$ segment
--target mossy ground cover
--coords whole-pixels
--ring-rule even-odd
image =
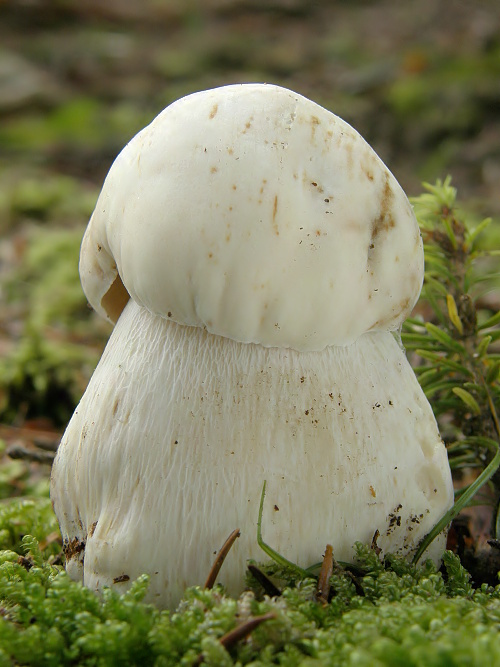
[[[18,503],[0,516],[0,539],[11,548],[0,553],[0,664],[53,665],[244,665],[376,665],[442,666],[495,664],[500,658],[500,586],[474,588],[458,557],[447,551],[441,573],[430,562],[418,567],[397,559],[380,560],[375,549],[358,545],[356,568],[347,570],[337,565],[329,581],[329,602],[318,600],[316,579],[290,580],[294,573],[281,571],[283,586],[276,597],[265,596],[256,582],[249,579],[250,589],[237,599],[226,597],[222,589],[188,588],[176,612],[161,611],[142,602],[149,581],[143,576],[122,596],[107,588],[100,597],[69,579],[60,566],[51,565],[57,548],[45,542],[42,551],[36,538],[27,535],[20,541],[9,526],[14,515],[21,526],[42,534],[55,526],[46,503]]]

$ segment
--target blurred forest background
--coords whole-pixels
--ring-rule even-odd
[[[496,0],[342,1],[324,0],[0,0],[0,439],[3,455],[0,471],[0,497],[47,492],[48,464],[8,458],[6,451],[44,458],[35,446],[53,448],[93,370],[111,328],[90,312],[80,287],[77,268],[80,239],[110,164],[128,140],[173,100],[194,91],[234,82],[263,81],[284,85],[320,103],[352,124],[371,144],[411,196],[421,193],[421,183],[450,175],[470,216],[493,216],[491,243],[500,238],[500,2]]]

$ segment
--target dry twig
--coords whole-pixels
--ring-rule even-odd
[[[229,536],[218,553],[210,571],[204,586],[207,589],[212,589],[214,585],[220,570],[229,551],[238,537],[240,536],[240,529],[235,529]]]
[[[317,601],[327,605],[330,592],[330,578],[333,573],[334,566],[333,549],[332,545],[327,544],[323,561],[319,575],[316,591],[316,597]]]
[[[273,611],[259,616],[253,617],[242,623],[221,637],[219,641],[226,650],[230,648],[243,639],[247,637],[260,625],[264,622],[275,618],[276,617]],[[204,658],[201,653],[194,664],[197,666],[203,664]]]

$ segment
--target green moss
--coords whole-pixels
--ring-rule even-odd
[[[59,425],[68,421],[97,361],[102,344],[91,323],[91,314],[81,287],[78,271],[79,250],[83,231],[79,229],[43,229],[35,228],[28,233],[27,246],[22,263],[5,282],[4,288],[10,303],[23,303],[26,309],[23,334],[12,354],[0,361],[0,418],[12,422],[20,413],[25,417],[46,416]],[[94,349],[79,342],[85,337],[87,344],[93,341],[87,337],[92,330]]]
[[[161,611],[142,602],[148,583],[147,577],[142,577],[122,596],[107,588],[100,597],[70,580],[60,568],[50,565],[46,551],[41,552],[34,537],[24,537],[17,551],[0,552],[0,595],[3,611],[0,620],[0,664],[53,665],[194,665],[201,656],[207,665],[388,665],[427,666],[496,664],[500,657],[500,587],[473,590],[456,557],[448,553],[445,557],[445,578],[428,563],[420,569],[396,559],[383,564],[369,548],[358,546],[359,570],[356,588],[347,573],[340,569],[331,580],[333,596],[331,604],[319,604],[315,599],[315,581],[306,578],[293,588],[285,588],[279,598],[261,598],[248,591],[237,599],[226,597],[220,587],[210,591],[199,588],[188,589],[176,612]],[[236,642],[220,641],[223,636],[249,619],[265,614],[272,614],[246,637]],[[31,509],[24,506],[21,510],[29,526]],[[7,516],[0,513],[0,536]],[[26,553],[24,560],[18,557],[19,549]]]
[[[0,503],[0,549],[12,551],[23,555],[22,539],[29,534],[41,542],[54,533],[59,533],[57,521],[48,497],[34,497],[28,498],[27,497]],[[53,543],[44,550],[43,555],[47,559],[60,551],[60,544]]]
[[[103,103],[92,97],[82,96],[69,101],[44,114],[38,112],[26,113],[19,117],[14,117],[3,123],[0,129],[0,142],[6,150],[17,152],[24,151],[50,151],[56,148],[71,151],[95,151],[107,146],[117,151],[151,119],[151,115],[128,102],[111,106]]]
[[[20,415],[24,418],[45,417],[53,420],[56,425],[63,425],[68,421],[90,375],[96,357],[84,347],[68,343],[52,342],[45,339],[34,330],[25,335],[8,359],[0,359],[0,419],[12,423]],[[83,372],[87,366],[87,372]]]
[[[27,303],[30,325],[36,329],[49,324],[53,325],[57,323],[70,326],[76,318],[80,320],[86,309],[86,299],[81,288],[78,270],[79,253],[83,229],[48,229],[34,228],[27,235],[27,247],[20,266],[9,277],[6,281],[7,298],[11,301],[21,301]]]

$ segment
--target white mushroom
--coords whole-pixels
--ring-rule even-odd
[[[337,559],[352,561],[354,541],[369,542],[378,528],[383,551],[411,555],[422,538],[452,504],[453,492],[447,456],[432,411],[394,333],[417,302],[423,278],[423,247],[413,211],[398,183],[367,143],[344,121],[296,93],[270,85],[246,83],[193,94],[172,104],[127,145],[111,167],[83,241],[80,266],[83,287],[93,308],[116,323],[105,352],[66,431],[53,468],[52,497],[65,542],[68,573],[94,590],[110,585],[120,589],[144,571],[151,576],[149,599],[164,607],[176,605],[185,587],[204,582],[215,554],[234,527],[242,531],[219,576],[232,594],[243,589],[246,559],[264,557],[256,542],[256,524],[263,481],[268,480],[262,527],[266,541],[288,559],[306,567],[319,561],[327,543],[333,543]],[[432,544],[428,555],[438,561],[443,547],[443,535]]]

